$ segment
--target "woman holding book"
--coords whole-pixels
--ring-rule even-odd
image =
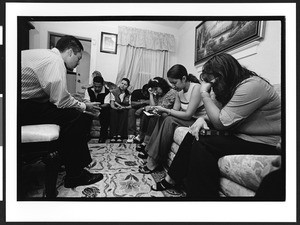
[[[203,108],[204,109],[200,94],[200,84],[192,82],[191,81],[194,77],[188,74],[186,69],[183,65],[177,64],[171,67],[167,73],[167,77],[169,81],[174,87],[178,91],[173,108],[169,109],[159,106],[155,107],[156,112],[160,114],[165,113],[168,115],[165,119],[160,118],[156,124],[151,136],[149,142],[145,148],[145,151],[147,155],[147,160],[146,164],[140,167],[139,171],[142,173],[151,173],[160,167],[166,158],[171,146],[173,134],[177,126],[189,126],[193,124],[197,118],[204,114]]]

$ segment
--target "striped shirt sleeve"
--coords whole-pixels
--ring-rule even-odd
[[[37,72],[39,81],[43,90],[49,97],[49,101],[56,105],[59,108],[77,108],[83,111],[86,109],[86,105],[83,103],[77,100],[73,97],[71,95],[67,90],[66,75],[66,69],[64,64],[61,58],[52,58],[51,56],[51,60],[46,58],[44,62],[40,62],[41,64],[46,63],[46,66],[39,66]]]
[[[22,67],[22,80],[21,84],[22,90],[22,99],[36,99],[42,102],[48,101],[48,100],[54,104],[59,108],[76,108],[83,111],[86,109],[86,105],[84,103],[77,100],[69,93],[67,89],[66,78],[66,68],[63,60],[60,54],[58,49],[54,48],[52,50],[44,49],[40,49],[26,50],[22,51],[22,57],[21,61]]]

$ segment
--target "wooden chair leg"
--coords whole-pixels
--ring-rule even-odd
[[[46,172],[45,189],[46,198],[48,199],[55,198],[57,195],[57,191],[56,186],[60,162],[57,151],[52,153],[50,153],[45,160],[45,164],[46,168],[45,167]]]

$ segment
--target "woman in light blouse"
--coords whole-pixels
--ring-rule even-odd
[[[201,85],[200,91],[202,100],[204,104],[207,116],[201,117],[193,124],[182,142],[165,179],[157,183],[153,189],[159,191],[175,187],[175,185],[181,183],[186,177],[187,196],[195,199],[204,200],[202,199],[211,200],[219,199],[219,184],[220,172],[218,166],[218,159],[226,155],[241,154],[280,155],[280,153],[275,147],[280,140],[281,136],[281,101],[279,96],[274,89],[266,80],[259,76],[254,72],[242,67],[236,59],[230,55],[225,53],[221,53],[213,57],[204,64],[202,74],[200,75]],[[199,136],[200,129],[208,129],[208,123],[210,123],[212,128],[221,131],[228,131],[233,135],[219,136]],[[222,104],[220,109],[211,98],[210,92],[213,90],[217,101]]]
[[[167,77],[170,82],[178,92],[172,109],[168,109],[161,106],[155,106],[157,113],[165,113],[168,115],[164,120],[160,119],[156,124],[156,126],[145,149],[145,151],[148,155],[146,164],[140,167],[139,171],[142,173],[151,173],[160,168],[166,159],[172,143],[172,137],[175,130],[178,126],[191,126],[199,116],[203,115],[204,109],[200,94],[200,84],[191,81],[194,77],[188,74],[186,69],[183,65],[177,64],[172,66],[167,73]]]

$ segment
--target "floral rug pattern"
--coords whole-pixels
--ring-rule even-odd
[[[151,190],[151,186],[157,181],[161,180],[165,175],[165,171],[161,171],[153,174],[143,174],[138,171],[139,166],[143,164],[143,160],[138,157],[138,152],[135,150],[136,144],[116,143],[101,143],[101,144],[90,142],[89,147],[92,158],[96,159],[97,163],[93,168],[89,170],[92,173],[101,172],[105,177],[100,181],[94,184],[85,186],[80,186],[71,189],[63,187],[63,181],[65,173],[61,172],[58,179],[58,198],[94,198],[117,197],[115,198],[132,197],[136,198],[143,197],[182,197],[186,195],[183,191],[171,190],[160,192]]]

